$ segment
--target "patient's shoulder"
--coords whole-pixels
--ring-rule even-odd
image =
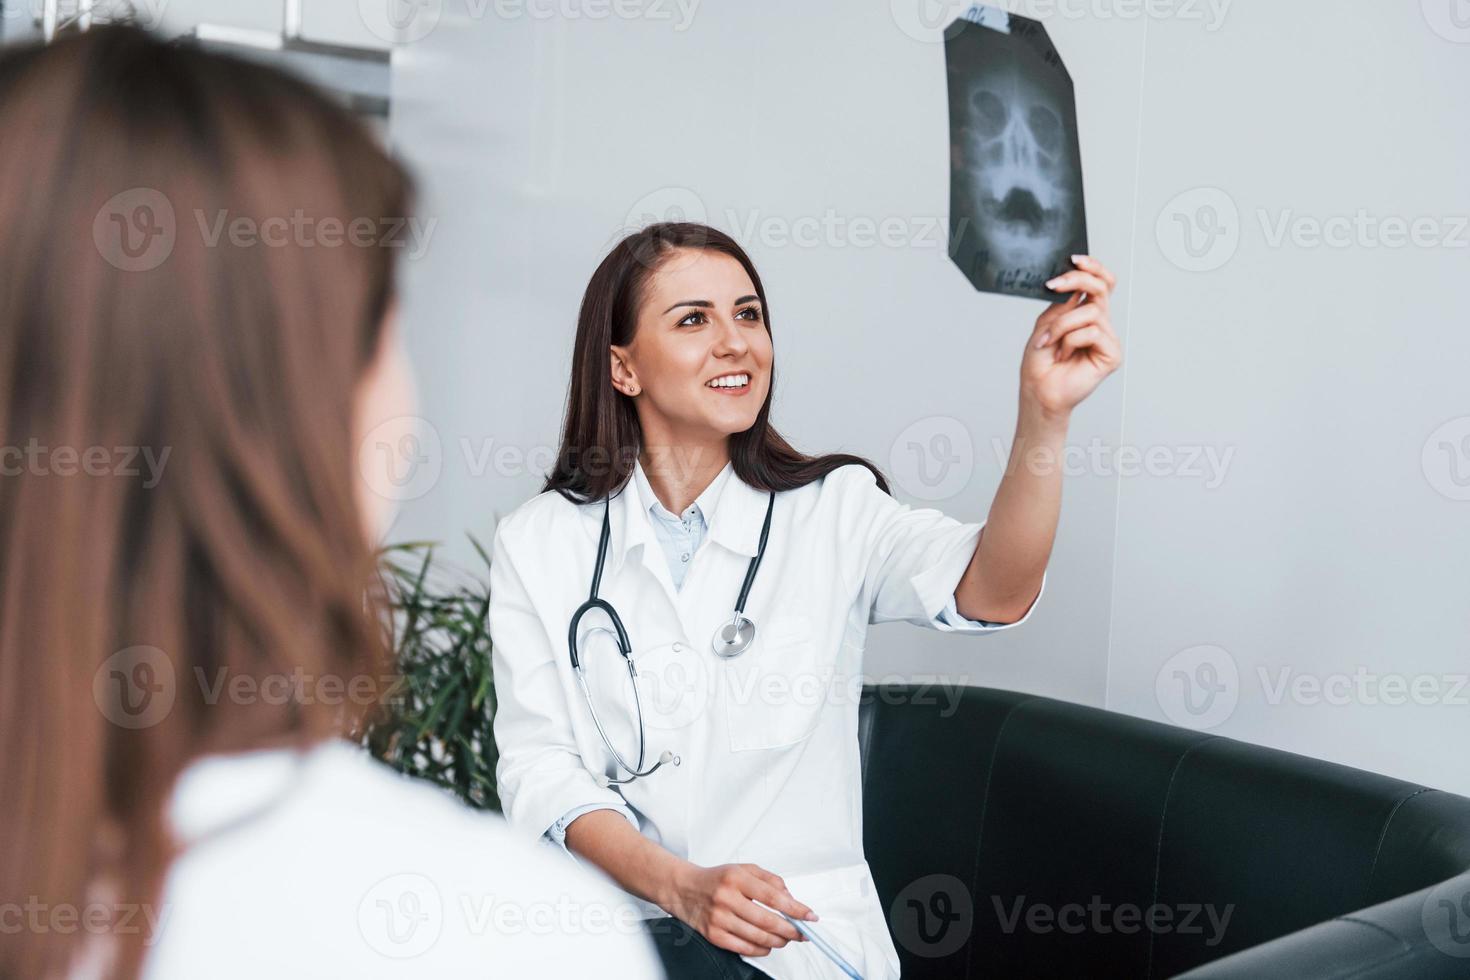
[[[657,975],[648,941],[638,926],[634,902],[604,875],[513,831],[500,815],[472,810],[436,787],[399,775],[351,744],[333,741],[302,755],[283,751],[214,758],[186,769],[174,796],[173,817],[187,845],[168,873],[163,905],[169,916],[147,972],[148,977],[251,976],[284,969],[294,975],[412,976],[463,975],[476,963],[490,976],[605,972],[612,962],[619,977]],[[222,973],[218,965],[222,948],[233,951]]]

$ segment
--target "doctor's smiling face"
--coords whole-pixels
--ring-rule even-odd
[[[613,385],[635,401],[645,447],[668,447],[693,454],[713,446],[723,456],[729,436],[749,429],[756,421],[769,393],[773,350],[758,290],[739,260],[718,250],[680,247],[666,253],[635,295],[635,327],[630,343],[610,347]]]
[[[696,222],[657,222],[625,236],[613,246],[594,271],[580,301],[563,433],[555,464],[543,487],[577,503],[606,500],[623,489],[639,463],[665,507],[680,514],[729,462],[741,481],[760,490],[781,491],[804,486],[840,466],[855,463],[868,467],[885,493],[888,484],[873,464],[852,454],[806,455],[795,449],[770,422],[775,369],[770,311],[760,273],[743,247],[724,231]]]

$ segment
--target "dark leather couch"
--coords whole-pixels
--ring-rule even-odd
[[[962,688],[953,702],[938,688],[915,684],[864,688],[859,733],[863,760],[865,847],[907,980],[982,977],[1272,978],[1353,977],[1470,978],[1470,799],[1371,773],[1121,714],[992,688]]]

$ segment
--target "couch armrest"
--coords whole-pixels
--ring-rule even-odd
[[[1470,977],[1470,871],[1433,886],[1298,931],[1204,965],[1180,975],[1177,980],[1269,980],[1306,977],[1363,980],[1408,977],[1431,980]]]

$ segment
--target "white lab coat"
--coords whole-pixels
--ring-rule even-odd
[[[570,664],[567,633],[570,617],[588,595],[604,509],[603,502],[575,505],[553,491],[536,496],[500,521],[493,544],[489,614],[497,704],[494,726],[499,794],[512,826],[535,838],[574,806],[601,801],[615,805],[652,840],[700,866],[752,862],[782,877],[791,893],[821,916],[813,926],[870,980],[899,976],[899,961],[863,851],[858,715],[864,644],[869,624],[900,620],[949,632],[957,629],[940,616],[976,548],[983,524],[959,522],[934,509],[909,507],[880,490],[867,467],[851,463],[804,487],[777,494],[767,549],[745,609],[758,628],[754,644],[736,659],[720,659],[711,650],[711,636],[729,619],[764,519],[767,495],[729,474],[681,590],[676,590],[634,478],[612,499],[610,543],[599,594],[617,608],[634,650],[647,736],[645,766],[667,748],[681,760],[624,786],[600,787],[591,772],[620,776],[595,727]],[[603,726],[626,759],[637,762],[637,734],[629,676],[610,634],[592,629],[604,621],[594,612],[582,620],[580,654]],[[778,980],[843,976],[811,942],[794,942],[748,961]],[[960,633],[987,633],[1023,623],[1035,606],[1013,624],[983,625],[958,618]],[[657,906],[635,899],[648,918],[669,914]]]

